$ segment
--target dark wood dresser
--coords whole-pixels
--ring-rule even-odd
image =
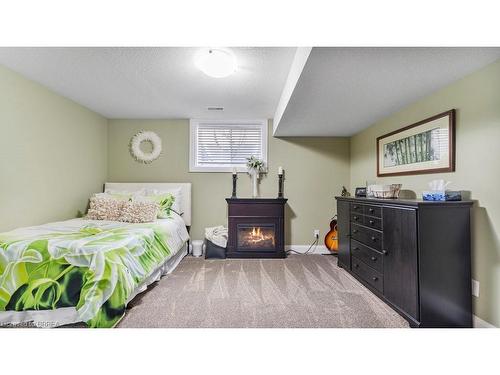
[[[468,201],[452,202],[433,202],[418,200],[396,200],[364,198],[336,197],[337,203],[339,243],[338,264],[345,269],[406,319],[414,327],[472,327],[471,264],[470,239],[470,210],[472,202]]]
[[[227,258],[286,258],[286,253],[284,249],[285,233],[284,234],[285,206],[287,199],[283,198],[227,198],[228,210],[228,242],[226,254]]]

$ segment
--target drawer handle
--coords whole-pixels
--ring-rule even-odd
[[[378,279],[378,277],[373,277],[372,279],[373,281],[377,281]]]
[[[354,209],[358,209],[359,207],[355,205],[356,206],[353,206]]]
[[[377,238],[373,236],[371,238],[373,242],[374,240],[374,243],[377,239]]]
[[[357,233],[359,231],[357,229],[353,229],[353,233]]]
[[[388,251],[386,250],[382,250],[382,253],[385,255],[389,254],[388,253]]]
[[[359,250],[359,247],[355,247],[354,250]]]
[[[376,261],[378,259],[374,256],[372,256],[371,259],[372,261]]]
[[[359,218],[356,216],[353,217],[356,222]]]
[[[370,225],[373,225],[375,223],[373,222],[375,221],[371,220],[369,221]]]
[[[359,264],[355,264],[355,268],[359,268]]]
[[[373,208],[369,208],[369,212],[372,213],[374,212],[374,209]]]

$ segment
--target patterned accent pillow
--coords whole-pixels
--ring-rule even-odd
[[[129,201],[124,204],[121,215],[118,220],[124,222],[137,223],[154,222],[158,214],[159,208],[159,204],[155,202],[147,201]]]
[[[174,200],[171,209],[176,212],[180,215],[183,213],[183,209],[181,205],[182,201],[182,190],[179,186],[179,188],[163,189],[159,190],[157,189],[146,189],[146,194],[142,194],[148,196],[153,196],[170,194],[173,196]]]
[[[109,197],[94,195],[90,200],[90,205],[89,209],[87,213],[87,219],[94,220],[107,220],[116,221],[120,218],[123,207],[126,203],[126,201],[116,199]]]
[[[153,202],[157,204],[159,208],[157,215],[158,218],[163,219],[170,217],[170,212],[175,201],[175,197],[170,193],[166,193],[162,194],[145,196],[136,196],[132,198],[133,202]]]

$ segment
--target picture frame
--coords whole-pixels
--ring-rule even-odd
[[[456,110],[452,109],[378,137],[376,141],[377,163],[377,177],[453,172],[455,171],[455,126]]]

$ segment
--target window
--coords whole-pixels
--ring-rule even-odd
[[[190,120],[190,172],[231,172],[235,166],[239,172],[246,172],[246,158],[253,156],[263,160],[267,164],[267,120],[240,120],[236,121],[220,120]]]

